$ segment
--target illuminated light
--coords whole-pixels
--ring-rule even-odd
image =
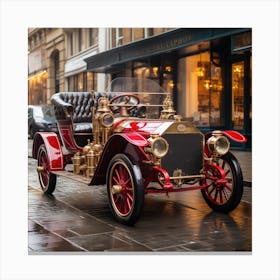
[[[168,85],[171,89],[172,88],[174,87],[174,83],[171,79],[168,83]]]
[[[172,69],[171,66],[166,66],[165,69],[166,72],[171,72]]]
[[[44,71],[41,71],[35,74],[30,76],[29,78],[28,76],[28,80],[34,80],[36,79],[37,81],[41,79],[43,76],[48,75],[48,74],[46,70],[42,70]],[[47,78],[46,76],[45,78]]]
[[[205,68],[203,67],[197,67],[195,70],[196,73],[198,77],[203,77],[205,72]]]
[[[241,73],[241,67],[240,66],[236,66],[233,68],[233,72],[236,73]]]
[[[155,76],[159,75],[158,74],[158,67],[152,67],[152,74]]]
[[[212,86],[212,85],[210,81],[211,80],[205,80],[204,82],[204,86],[208,91]]]

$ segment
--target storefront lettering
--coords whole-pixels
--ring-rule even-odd
[[[192,38],[191,34],[184,34],[184,36],[181,36],[177,38],[170,39],[166,38],[165,40],[161,40],[160,42],[156,42],[152,44],[147,44],[147,41],[146,44],[141,48],[137,49],[136,54],[137,56],[141,56],[146,54],[150,54],[155,52],[168,50],[173,49],[177,47],[179,47],[185,44],[186,44],[192,40]]]

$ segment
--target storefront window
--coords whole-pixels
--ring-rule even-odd
[[[83,87],[84,83],[83,78],[83,73],[80,73],[78,76],[78,91],[83,91]]]
[[[71,76],[68,79],[68,90],[70,91],[77,92],[90,91],[96,89],[96,81],[95,74],[91,72],[84,72],[79,74]]]
[[[48,75],[47,71],[43,71],[31,76],[30,76],[28,80],[29,94],[29,102],[27,103],[34,105],[42,104],[46,104],[47,102],[47,90],[46,88]]]
[[[244,123],[244,62],[242,61],[243,62],[239,62],[232,64],[232,116],[233,128],[237,130],[243,129]]]
[[[94,79],[94,73],[90,72],[87,72],[87,89],[86,89],[87,91],[96,90],[97,86],[96,85],[96,79]]]
[[[174,84],[173,77],[172,67],[170,66],[165,66],[163,70],[162,77],[162,89],[163,87],[165,91],[169,93],[173,93]]]
[[[223,102],[223,88],[221,67],[219,67],[210,62],[210,52],[204,52],[199,54],[180,59],[179,61],[178,82],[178,113],[187,117],[187,119],[200,126],[219,126],[224,125]]]
[[[161,79],[161,86],[165,91],[169,93],[173,93],[174,82],[173,81],[173,76],[172,67],[170,66],[161,66],[163,67],[153,66],[150,67],[146,66],[141,66],[134,69],[134,77],[141,78],[153,79],[154,80],[159,84]]]

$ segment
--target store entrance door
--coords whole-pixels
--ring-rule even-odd
[[[252,121],[252,103],[251,72],[251,53],[249,52],[245,54],[237,56],[233,59],[232,64],[232,98],[231,102],[232,106],[231,115],[231,123],[232,129],[239,131],[244,134],[248,139],[248,143],[246,144],[246,148],[251,148]]]

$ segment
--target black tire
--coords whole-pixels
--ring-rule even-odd
[[[142,175],[139,166],[133,165],[128,157],[123,154],[118,154],[113,157],[109,164],[107,171],[107,192],[109,204],[112,213],[115,219],[119,222],[126,225],[133,225],[139,218],[141,214],[144,202],[144,191]]]
[[[38,166],[44,167],[42,171],[38,171],[38,174],[40,185],[42,189],[45,194],[51,194],[54,192],[56,185],[56,175],[50,172],[49,160],[48,157],[45,145],[43,144],[39,147],[38,154],[37,158]]]
[[[228,213],[236,208],[240,202],[243,194],[243,177],[241,168],[237,160],[229,151],[226,155],[222,156],[216,164],[224,170],[226,174],[226,183],[222,184],[221,183],[217,184],[216,181],[210,179],[206,179],[206,183],[210,184],[208,188],[201,190],[203,196],[206,202],[213,210],[224,213]],[[204,171],[212,177],[218,176],[215,171],[210,169]]]
[[[33,139],[35,134],[35,132],[32,126],[29,128],[29,133],[30,139]]]

